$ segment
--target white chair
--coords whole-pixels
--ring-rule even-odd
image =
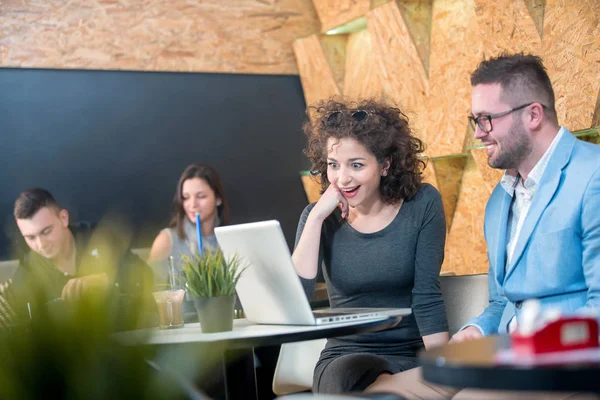
[[[326,343],[326,339],[318,339],[316,340],[283,344],[281,348],[273,379],[273,392],[278,395],[283,395],[310,390],[312,389],[313,373],[321,352],[324,348]]]
[[[444,300],[450,335],[454,334],[472,318],[480,315],[489,304],[488,285],[488,274],[477,274],[475,275],[445,276],[440,276],[440,281],[442,296]]]

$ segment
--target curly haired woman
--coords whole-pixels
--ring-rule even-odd
[[[322,267],[332,307],[411,307],[413,314],[405,318],[395,327],[386,331],[329,339],[314,372],[313,391],[321,393],[337,393],[364,390],[378,378],[418,366],[416,354],[420,349],[433,347],[448,342],[448,327],[438,279],[443,259],[446,229],[445,219],[440,193],[432,186],[422,182],[422,171],[425,166],[419,155],[423,152],[423,143],[412,134],[407,118],[399,109],[369,99],[356,102],[334,99],[312,106],[312,119],[304,124],[304,131],[308,138],[308,146],[305,153],[312,163],[312,174],[320,177],[323,194],[319,201],[306,207],[299,221],[293,260],[309,296],[314,289],[318,269]]]

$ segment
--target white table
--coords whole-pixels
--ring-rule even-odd
[[[119,343],[129,346],[148,345],[152,346],[175,345],[186,345],[195,344],[205,346],[215,345],[215,348],[223,349],[222,361],[225,378],[226,394],[227,399],[256,399],[256,384],[254,372],[254,347],[278,345],[285,343],[349,335],[384,330],[395,326],[401,319],[403,315],[392,316],[363,320],[354,320],[347,322],[326,325],[306,326],[256,325],[244,319],[234,320],[234,329],[228,332],[212,333],[202,333],[199,323],[188,324],[183,328],[178,329],[160,330],[156,328],[117,333],[113,336]],[[410,314],[409,308],[404,315]]]

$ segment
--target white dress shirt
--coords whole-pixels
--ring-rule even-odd
[[[514,251],[524,222],[541,179],[548,163],[558,143],[565,132],[565,128],[561,127],[554,139],[542,157],[536,164],[524,182],[517,171],[516,176],[514,171],[506,171],[502,178],[500,183],[503,188],[513,199],[509,213],[508,219],[507,234],[506,263],[504,267],[506,269],[511,263],[514,255]],[[509,324],[509,332],[513,332],[516,328],[516,320],[513,316]]]

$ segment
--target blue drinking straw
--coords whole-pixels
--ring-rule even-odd
[[[196,218],[196,226],[198,245],[198,254],[202,256],[203,251],[202,250],[202,240],[201,227],[201,223],[199,213],[196,212],[195,216]]]
[[[171,288],[171,290],[175,290],[177,289],[176,278],[176,274],[174,264],[174,260],[173,256],[170,255],[168,258],[169,264],[169,277]]]

